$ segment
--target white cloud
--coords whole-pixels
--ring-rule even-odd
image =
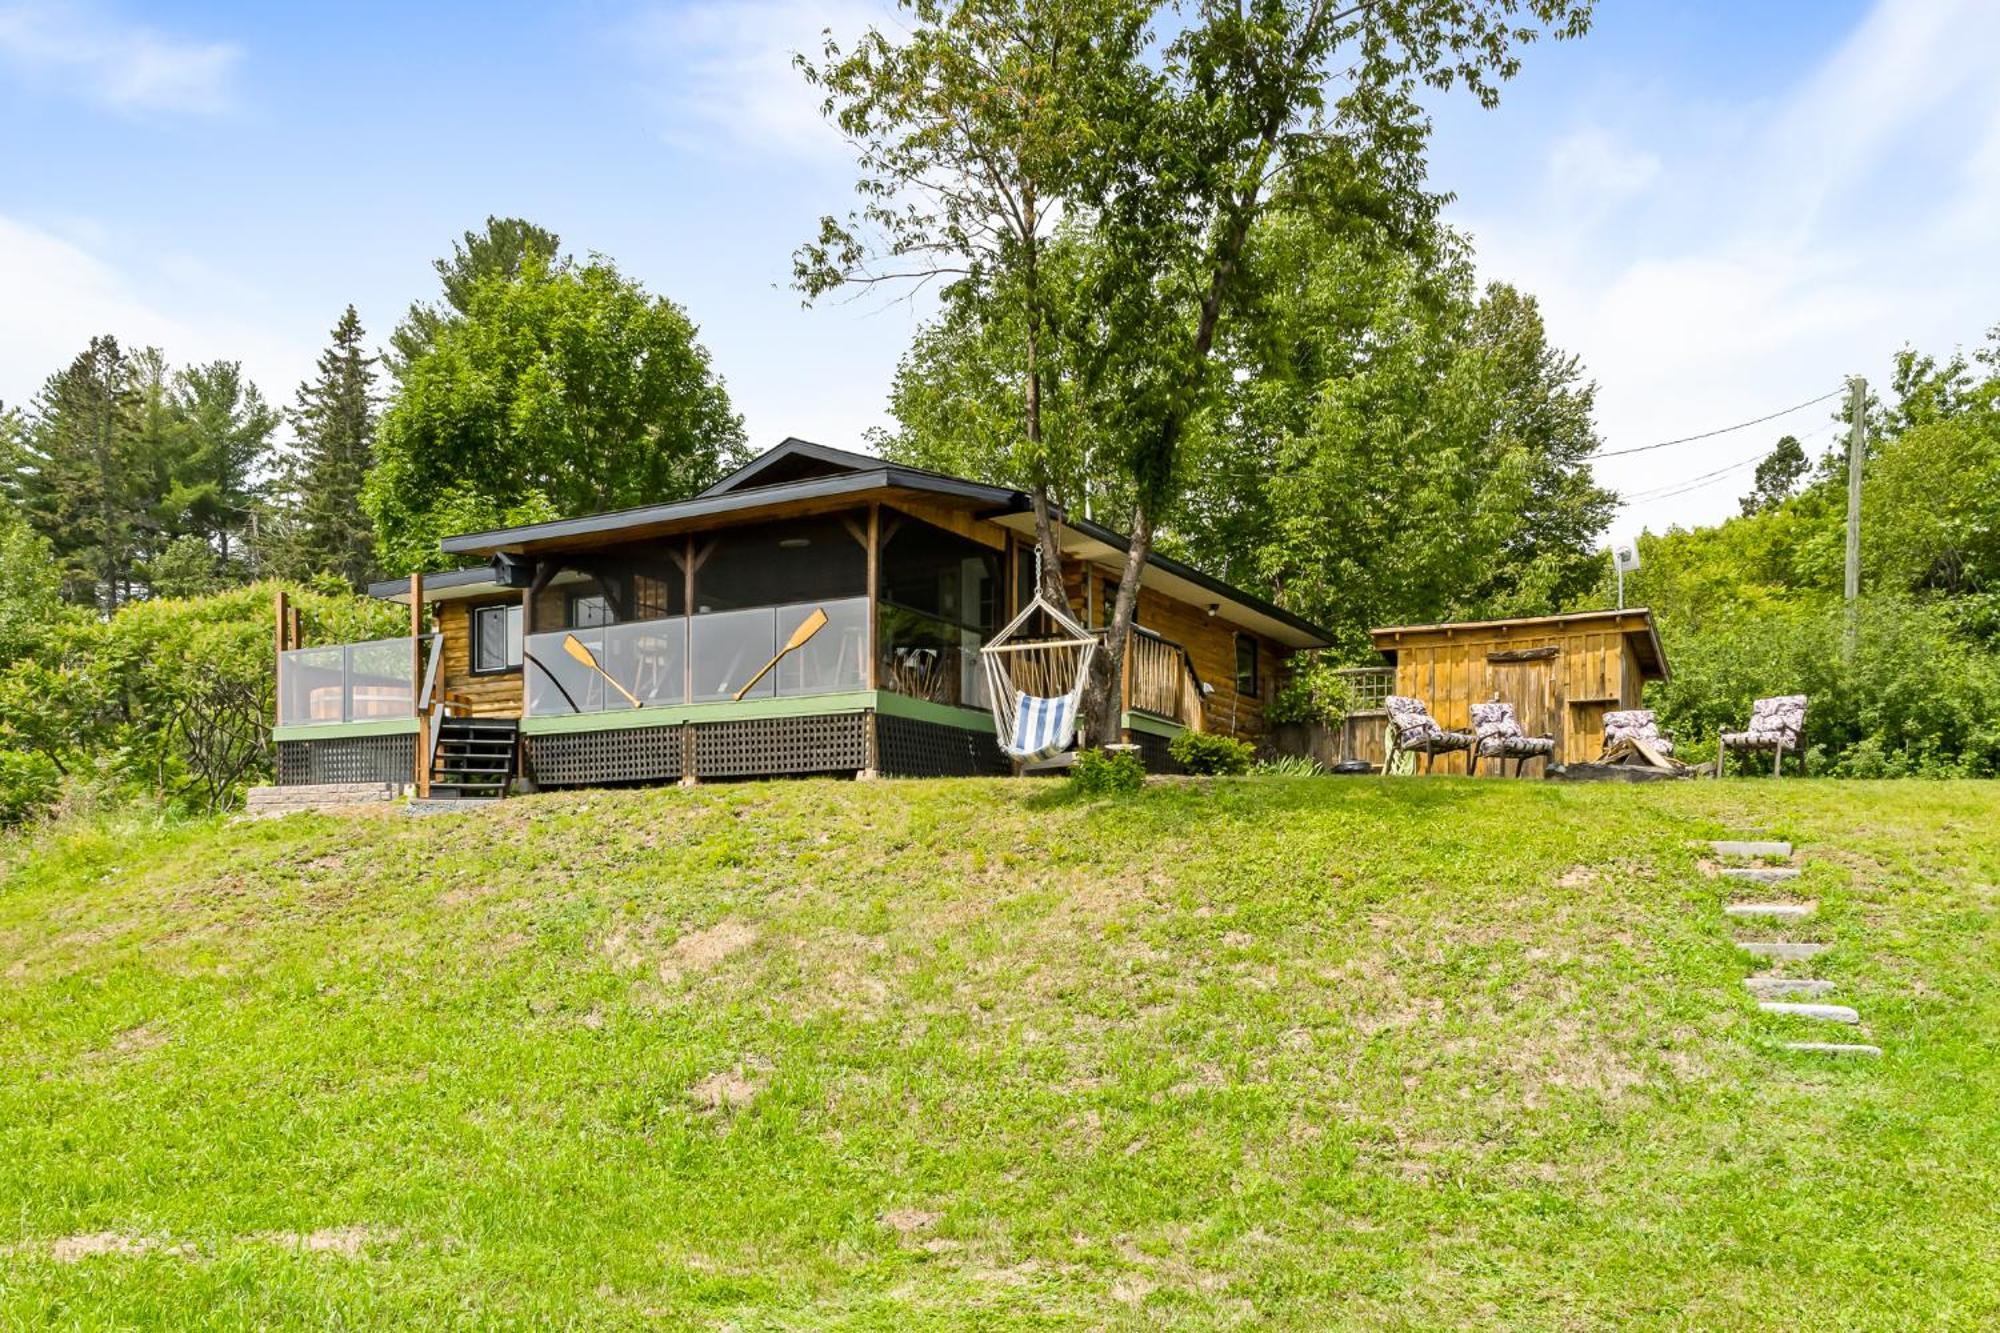
[[[616,36],[642,70],[644,97],[662,120],[662,132],[677,145],[724,156],[744,152],[805,157],[848,154],[840,135],[821,115],[822,94],[810,86],[793,65],[795,53],[818,58],[826,30],[847,45],[871,26],[890,22],[893,11],[861,0],[702,0],[689,4],[662,5],[641,11]]]
[[[2000,44],[2000,7],[1989,0],[1881,0],[1818,66],[1772,100],[1719,109],[1692,93],[1620,135],[1594,125],[1550,145],[1544,187],[1512,200],[1467,198],[1455,216],[1476,235],[1482,269],[1540,296],[1555,342],[1579,354],[1600,387],[1598,418],[1610,449],[1628,448],[1750,419],[1835,388],[1848,373],[1884,379],[1892,353],[1907,342],[1939,353],[1976,340],[2000,317],[2000,252],[1992,244],[2000,192],[2000,85],[1987,66]],[[1757,454],[1783,433],[1821,433],[1832,402],[1770,424],[1694,444],[1604,461],[1599,477],[1628,494],[1662,487]],[[1637,502],[1617,519],[1618,532],[1715,519],[1732,510],[1744,483],[1740,472],[1696,492]],[[1611,103],[1599,109],[1611,124],[1633,119]]]
[[[119,19],[88,5],[31,1],[0,5],[0,61],[24,75],[124,112],[159,111],[211,114],[226,110],[230,104],[232,79],[243,52],[234,44],[185,39]]]
[[[203,289],[205,268],[167,259],[140,273],[127,272],[78,244],[20,220],[0,215],[0,304],[0,403],[26,406],[48,376],[69,363],[95,335],[112,334],[126,347],[160,346],[175,365],[225,358],[242,361],[248,374],[273,402],[283,403],[311,366],[314,350],[289,334],[244,320],[237,302],[224,294],[225,308],[216,309]],[[147,289],[158,286],[157,300]]]

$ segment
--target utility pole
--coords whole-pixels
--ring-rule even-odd
[[[1846,534],[1844,598],[1846,616],[1845,645],[1847,651],[1851,656],[1856,642],[1858,597],[1860,589],[1860,539],[1863,460],[1865,451],[1865,417],[1866,383],[1864,378],[1856,376],[1850,379],[1850,427],[1848,451],[1848,508]]]

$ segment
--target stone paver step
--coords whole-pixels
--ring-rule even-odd
[[[1718,872],[1725,878],[1762,884],[1780,883],[1798,878],[1801,872],[1797,868],[1785,867],[1727,867]]]
[[[1792,844],[1787,841],[1719,840],[1709,843],[1717,856],[1746,859],[1788,859],[1792,854]]]
[[[1798,1003],[1766,1000],[1760,1003],[1759,1007],[1764,1013],[1822,1020],[1848,1024],[1857,1024],[1861,1021],[1858,1012],[1852,1007],[1834,1004],[1812,1003]]]
[[[1760,975],[1746,978],[1742,981],[1746,988],[1759,997],[1773,997],[1789,995],[1822,996],[1829,994],[1835,989],[1835,983],[1829,980],[1813,978],[1792,978]]]
[[[1755,956],[1778,960],[1806,960],[1826,951],[1832,946],[1821,943],[1766,942],[1740,942],[1739,948]]]
[[[1791,1051],[1867,1057],[1880,1057],[1883,1051],[1878,1046],[1854,1043],[1806,1042],[1786,1042],[1784,1049]]]
[[[1725,915],[1737,918],[1765,918],[1787,920],[1800,920],[1810,917],[1816,909],[1816,903],[1745,902],[1727,904],[1724,908]]]

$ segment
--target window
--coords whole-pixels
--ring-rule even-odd
[[[574,594],[569,598],[568,628],[594,628],[615,623],[607,597],[598,593],[586,594]]]
[[[821,601],[864,595],[867,589],[866,514],[802,518],[726,530],[697,543],[694,610],[697,614]]]
[[[1235,637],[1235,655],[1236,659],[1235,688],[1240,697],[1257,697],[1260,688],[1257,640],[1251,636],[1239,633]]]
[[[523,639],[522,605],[516,603],[479,606],[472,609],[472,663],[475,674],[495,673],[518,669],[522,663]]]

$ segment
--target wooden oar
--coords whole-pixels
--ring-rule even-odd
[[[783,647],[733,696],[736,701],[741,701],[779,662],[786,655],[802,646],[828,623],[828,617],[822,608],[815,608],[810,614],[794,631]]]
[[[562,646],[569,656],[594,671],[629,702],[634,709],[643,707],[640,700],[607,672],[603,668],[589,649],[573,633],[565,636]]]

